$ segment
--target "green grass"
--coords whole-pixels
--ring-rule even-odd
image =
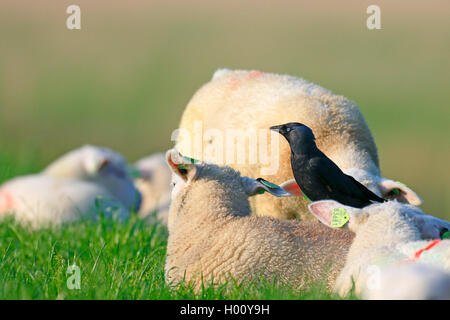
[[[159,223],[149,224],[135,217],[123,222],[103,219],[99,222],[80,222],[56,228],[30,231],[10,219],[0,222],[0,299],[319,299],[337,298],[317,286],[303,291],[272,281],[265,280],[255,281],[249,284],[240,284],[234,281],[218,286],[204,286],[200,292],[194,293],[192,286],[183,283],[173,289],[164,282],[164,264],[167,239],[167,229]],[[80,290],[68,288],[67,282],[73,274],[68,272],[68,267],[74,264],[80,268],[81,274]]]

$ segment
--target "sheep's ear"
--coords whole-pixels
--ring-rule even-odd
[[[296,182],[295,179],[291,179],[282,183],[280,186],[282,188],[293,196],[304,197],[304,195],[299,186]]]
[[[344,227],[352,229],[351,226],[355,226],[357,212],[361,210],[343,205],[337,201],[331,200],[320,200],[322,201],[311,202],[308,206],[309,211],[322,223],[330,227],[337,228],[342,228]]]
[[[382,179],[379,184],[380,189],[382,193],[382,197],[389,200],[396,200],[403,203],[408,203],[417,206],[421,205],[423,201],[414,191],[402,183],[397,181],[398,182],[388,179]]]
[[[242,177],[242,183],[244,187],[246,194],[249,196],[260,194],[267,192],[277,197],[285,197],[292,195],[281,188],[281,187],[266,180],[261,178],[254,179],[247,177]]]
[[[92,154],[84,160],[84,167],[86,171],[89,175],[95,175],[110,164],[110,159],[102,155],[98,154]]]
[[[171,149],[166,152],[166,161],[173,173],[177,174],[180,177],[185,181],[191,181],[196,175],[197,171],[197,167],[195,164],[186,162],[184,157],[177,151],[175,149]]]

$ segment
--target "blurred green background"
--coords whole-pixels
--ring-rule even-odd
[[[315,1],[102,1],[98,0],[42,1],[1,0],[0,8],[0,182],[14,175],[34,172],[62,153],[86,143],[105,145],[120,151],[131,161],[153,152],[171,147],[170,134],[177,126],[183,110],[192,95],[220,67],[251,69],[295,75],[323,86],[356,102],[366,118],[378,144],[383,175],[407,183],[424,199],[423,210],[437,216],[450,218],[450,130],[448,122],[450,118],[450,1]],[[371,3],[381,6],[382,31],[366,29],[367,8]],[[71,3],[81,6],[81,30],[67,30],[65,23],[67,18],[66,9]]]

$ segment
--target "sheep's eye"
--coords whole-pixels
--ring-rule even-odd
[[[183,168],[179,169],[179,171],[182,175],[186,175],[187,174],[187,170]]]

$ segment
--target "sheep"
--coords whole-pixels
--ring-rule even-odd
[[[87,144],[79,148],[72,150],[61,156],[46,167],[42,173],[48,176],[74,178],[87,179],[96,174],[102,166],[109,164],[124,170],[127,164],[123,156],[116,152],[105,147],[91,145]]]
[[[39,174],[16,178],[7,182],[0,187],[0,217],[4,217],[12,215],[16,221],[33,229],[52,226],[58,226],[64,223],[72,222],[79,219],[96,219],[100,213],[104,213],[106,217],[113,216],[119,219],[124,219],[128,214],[129,210],[103,187],[97,184],[76,179],[66,178],[56,178]]]
[[[346,296],[354,285],[355,293],[362,297],[390,296],[380,293],[393,291],[382,287],[388,285],[390,289],[409,283],[409,290],[404,290],[405,298],[416,297],[428,297],[427,284],[430,288],[437,279],[441,279],[443,283],[447,283],[450,276],[450,240],[440,239],[450,228],[449,222],[424,214],[419,208],[394,201],[378,204],[374,204],[361,209],[349,207],[332,200],[322,200],[310,204],[309,209],[311,213],[327,226],[342,227],[352,231],[356,234],[347,256],[347,261],[336,281],[334,290],[342,296]],[[439,269],[438,273],[429,279],[415,279],[421,269],[428,270]],[[398,272],[399,267],[403,270],[404,277],[395,282],[390,281]],[[417,268],[413,266],[404,267],[409,264],[418,264]]]
[[[187,105],[180,121],[179,128],[173,136],[176,149],[186,156],[200,160],[205,160],[219,165],[226,164],[252,178],[260,177],[287,186],[295,184],[290,163],[290,151],[288,143],[274,132],[269,140],[269,126],[290,122],[300,122],[310,127],[315,134],[318,147],[346,173],[351,175],[378,195],[387,199],[395,199],[419,206],[423,202],[415,192],[403,184],[380,176],[378,153],[374,140],[363,116],[356,105],[342,96],[335,95],[330,91],[303,79],[290,76],[253,71],[220,69],[214,75],[211,81],[198,90]],[[285,219],[313,219],[307,209],[308,200],[298,197],[275,198],[266,195],[250,199],[254,213],[258,215],[267,215]],[[235,158],[234,150],[240,147],[245,148],[245,154],[241,160]],[[230,132],[242,139],[237,141]],[[268,155],[267,159],[263,158],[264,153]],[[246,144],[246,137],[250,142]]]
[[[429,265],[416,263],[417,264],[408,264],[391,266],[382,271],[379,275],[377,281],[379,282],[368,290],[363,291],[362,297],[367,300],[450,300],[450,273],[446,272],[441,269]]]
[[[152,216],[155,211],[158,219],[165,225],[167,225],[168,215],[170,203],[171,185],[172,173],[166,163],[164,153],[157,153],[137,161],[134,165],[134,169],[138,172],[134,180],[135,185],[143,197],[139,215],[144,218]]]
[[[287,194],[279,187],[272,190],[266,188],[266,183],[243,176],[230,167],[210,164],[181,161],[182,157],[178,152],[172,149],[166,153],[167,162],[174,174],[174,185],[169,213],[168,226],[169,234],[165,267],[166,283],[174,286],[184,280],[199,290],[202,280],[207,283],[222,283],[232,278],[240,282],[254,279],[262,276],[266,279],[276,278],[290,285],[303,288],[313,283],[322,282],[328,286],[333,283],[344,263],[345,257],[353,238],[353,233],[345,230],[333,230],[329,233],[326,227],[315,221],[282,220],[267,216],[263,217],[251,215],[251,211],[248,197],[267,191],[276,196],[283,196]]]
[[[89,145],[85,145],[65,154],[53,162],[42,171],[42,175],[58,178],[71,178],[96,183],[107,189],[110,194],[126,206],[129,210],[136,211],[140,209],[141,201],[141,195],[135,187],[132,179],[129,174],[127,162],[121,154],[108,148],[104,147]]]
[[[128,213],[139,209],[140,203],[140,196],[127,172],[126,163],[122,156],[115,152],[105,148],[90,146],[85,146],[79,149],[72,151],[58,159],[40,173],[25,176],[17,177],[6,182],[0,186],[0,216],[4,217],[11,214],[20,222],[28,224],[33,228],[50,225],[57,225],[84,217],[93,218],[101,211],[108,216],[113,215],[123,219]]]

